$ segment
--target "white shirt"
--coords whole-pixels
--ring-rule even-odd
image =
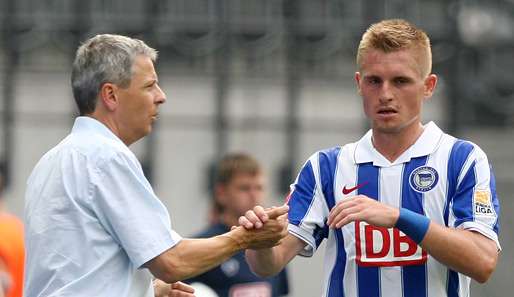
[[[371,130],[358,142],[317,152],[307,161],[293,185],[289,203],[289,232],[308,243],[302,255],[311,256],[323,239],[328,238],[326,247],[323,296],[369,297],[388,296],[418,297],[423,296],[469,296],[469,277],[453,271],[429,255],[407,236],[395,228],[378,228],[363,222],[351,223],[339,229],[329,229],[325,223],[330,210],[339,201],[361,193],[388,205],[405,208],[424,215],[440,225],[477,231],[499,244],[498,239],[499,204],[495,188],[494,178],[485,153],[475,144],[455,138],[443,132],[432,122],[425,126],[424,131],[414,144],[393,162],[388,161],[372,146]]]
[[[156,196],[144,175],[140,164],[128,147],[103,124],[90,117],[78,117],[70,134],[54,148],[44,155],[35,167],[28,180],[25,201],[25,231],[26,252],[24,297],[45,296],[104,297],[153,297],[152,276],[148,269],[140,267],[145,263],[178,243],[182,238],[171,229],[170,218],[166,208]]]

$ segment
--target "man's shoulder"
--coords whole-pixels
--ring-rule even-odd
[[[476,158],[486,158],[486,154],[479,145],[474,142],[470,140],[456,137],[445,133],[442,138],[440,145],[436,151],[441,151],[442,149],[444,153],[448,155],[448,158],[460,158],[464,157],[473,156]]]
[[[315,159],[319,160],[328,161],[336,161],[339,157],[348,155],[349,154],[353,155],[355,149],[356,143],[357,142],[352,142],[354,143],[348,143],[344,145],[340,145],[326,148],[319,150],[312,154],[309,158],[309,160]]]

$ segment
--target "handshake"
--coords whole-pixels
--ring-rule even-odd
[[[238,243],[240,249],[257,249],[270,248],[280,244],[282,239],[286,237],[288,233],[288,221],[287,217],[289,208],[288,204],[278,207],[264,208],[260,206],[255,206],[252,210],[248,210],[245,214],[238,219],[239,226],[232,226],[231,231],[221,236],[227,236]]]

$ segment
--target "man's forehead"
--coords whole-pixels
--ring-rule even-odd
[[[412,71],[419,72],[420,65],[416,59],[417,57],[415,52],[411,50],[400,50],[387,53],[379,50],[371,50],[364,55],[360,66],[360,70],[363,75],[375,75],[382,71],[395,72],[399,73]]]
[[[150,80],[155,79],[157,79],[157,75],[154,66],[153,62],[149,57],[143,56],[138,56],[134,61],[134,62],[132,66],[132,75],[135,76],[142,76],[146,79]]]

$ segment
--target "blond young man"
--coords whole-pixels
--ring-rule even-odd
[[[254,271],[261,275],[272,275],[297,255],[312,256],[323,239],[328,239],[325,261],[323,296],[369,297],[388,296],[469,296],[470,277],[481,283],[488,280],[496,266],[499,251],[498,232],[499,203],[496,194],[494,178],[485,154],[476,144],[455,138],[441,131],[433,122],[422,124],[420,119],[423,103],[433,95],[438,76],[431,74],[431,55],[430,42],[425,32],[403,20],[386,20],[372,25],[364,34],[360,43],[357,56],[358,71],[355,75],[358,91],[362,98],[364,111],[373,128],[357,142],[317,152],[308,159],[291,188],[289,219],[289,234],[279,246],[268,249],[246,251],[247,260]],[[266,221],[262,208],[258,207],[240,219],[240,224],[248,228],[257,228],[256,223]]]

